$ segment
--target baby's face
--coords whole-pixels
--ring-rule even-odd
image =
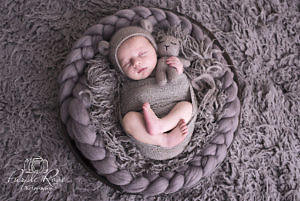
[[[139,80],[147,78],[151,74],[155,67],[157,63],[157,57],[156,52],[149,40],[142,36],[134,36],[124,41],[118,49],[117,56],[120,65],[124,73],[130,78],[134,80]]]

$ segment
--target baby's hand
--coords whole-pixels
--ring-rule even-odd
[[[166,63],[170,66],[168,67],[172,67],[176,68],[177,71],[179,75],[183,73],[183,65],[179,58],[178,58],[174,56],[170,57],[166,60]]]

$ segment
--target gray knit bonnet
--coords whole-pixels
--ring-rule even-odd
[[[109,57],[113,65],[118,66],[118,67],[123,74],[125,74],[124,73],[120,65],[117,57],[117,53],[118,49],[124,41],[134,36],[143,36],[149,40],[155,49],[156,50],[157,50],[157,46],[155,40],[151,34],[152,28],[143,27],[143,28],[135,26],[130,26],[122,28],[115,33],[111,38],[109,46],[110,46],[109,53]]]

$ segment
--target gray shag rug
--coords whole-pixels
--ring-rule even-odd
[[[168,8],[190,17],[201,23],[214,34],[233,60],[242,90],[242,108],[239,134],[236,138],[223,164],[210,176],[202,180],[196,187],[173,194],[147,198],[147,200],[281,200],[296,201],[300,200],[300,138],[299,134],[300,116],[300,43],[300,3],[296,1],[266,0],[249,1],[207,0],[198,1],[194,0],[168,1],[153,0],[147,1],[113,0],[96,1],[62,1],[56,0],[16,1],[2,0],[0,7],[0,134],[1,171],[0,200],[145,200],[139,195],[122,194],[96,179],[78,162],[68,146],[63,135],[64,130],[60,121],[58,97],[59,84],[55,81],[63,66],[63,62],[75,41],[80,38],[87,28],[98,23],[100,18],[114,13],[120,9],[141,5],[148,7]]]

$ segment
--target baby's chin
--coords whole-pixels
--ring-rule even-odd
[[[147,69],[146,70],[139,73],[134,74],[136,75],[128,76],[128,77],[133,80],[140,80],[145,79],[149,77],[150,77],[151,74],[153,70],[151,71]]]
[[[138,75],[140,76],[133,76],[128,78],[131,78],[133,80],[142,80],[147,78],[151,75],[142,75],[144,76]]]

